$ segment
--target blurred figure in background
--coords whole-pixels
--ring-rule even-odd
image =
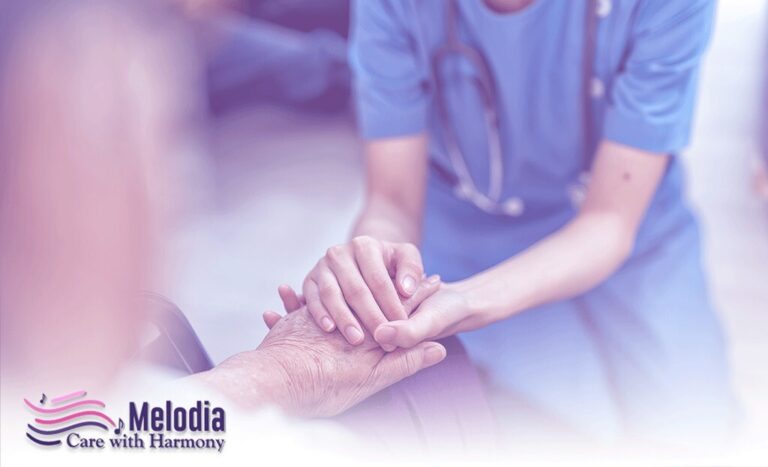
[[[3,395],[39,389],[62,394],[76,387],[98,392],[107,389],[129,362],[136,362],[146,318],[138,291],[156,289],[166,222],[172,214],[166,203],[184,201],[183,193],[168,186],[173,177],[173,160],[194,128],[189,126],[200,109],[195,77],[201,72],[188,48],[189,40],[176,16],[148,4],[125,5],[97,0],[57,4],[52,0],[39,0],[2,12],[6,48],[1,52],[0,163],[0,317]],[[272,404],[292,414],[307,416],[334,416],[381,390],[445,359],[446,349],[433,342],[402,351],[385,353],[371,338],[364,347],[349,347],[340,335],[330,336],[317,329],[304,306],[289,306],[290,316],[268,315],[269,333],[257,349],[241,352],[209,370],[190,377],[181,387],[211,387],[246,409]],[[417,302],[435,292],[439,281],[425,281]]]
[[[135,9],[112,2],[61,2],[37,1],[3,3],[0,122],[2,176],[0,280],[3,372],[32,387],[68,386],[74,380],[94,389],[108,383],[135,348],[142,309],[136,306],[135,292],[152,287],[157,242],[165,215],[162,200],[168,198],[165,168],[183,130],[178,109],[193,102],[186,86],[177,85],[191,67],[190,56],[177,49]],[[176,32],[169,26],[166,33],[172,37]],[[119,36],[119,42],[105,39]]]
[[[763,102],[761,115],[759,115],[761,140],[760,153],[755,165],[755,188],[758,194],[764,201],[768,202],[768,46],[765,47],[763,70],[764,69],[762,100]],[[768,45],[768,36],[764,42]]]
[[[220,113],[236,106],[257,102],[265,102],[283,104],[305,110],[324,112],[336,112],[347,108],[351,84],[346,55],[346,41],[349,13],[349,0],[335,0],[319,2],[310,0],[177,0],[195,22],[206,63],[210,104],[213,113]]]

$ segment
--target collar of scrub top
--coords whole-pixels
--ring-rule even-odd
[[[470,202],[485,213],[515,217],[523,216],[526,204],[522,198],[514,196],[501,200],[503,184],[503,158],[493,77],[480,51],[462,42],[458,33],[458,6],[455,0],[450,0],[445,5],[446,42],[432,55],[432,75],[437,97],[438,114],[443,127],[448,158],[456,178],[454,193],[459,198]],[[484,111],[484,117],[489,147],[489,187],[487,192],[481,191],[477,186],[462,155],[457,136],[452,130],[445,100],[440,97],[444,88],[441,78],[440,63],[452,56],[463,57],[477,70],[477,83]],[[612,8],[612,0],[589,0],[585,16],[585,32],[582,70],[583,86],[583,131],[585,144],[582,169],[576,181],[567,187],[566,191],[574,207],[579,207],[585,198],[592,156],[591,140],[594,134],[593,111],[593,99],[600,98],[605,94],[605,86],[601,80],[593,76],[594,63],[596,51],[598,19],[607,17]]]

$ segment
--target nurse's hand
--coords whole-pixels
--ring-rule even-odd
[[[383,346],[409,348],[427,340],[438,339],[464,331],[484,326],[483,317],[476,313],[471,312],[470,306],[464,293],[455,284],[441,284],[440,290],[422,302],[408,319],[389,322],[379,326],[374,333],[374,339]]]
[[[319,327],[328,333],[338,328],[349,343],[355,345],[363,342],[365,328],[371,335],[378,326],[388,321],[407,319],[408,312],[400,300],[413,298],[423,276],[423,267],[420,253],[413,244],[380,241],[372,237],[360,236],[347,243],[331,247],[305,278],[302,289],[308,310]]]

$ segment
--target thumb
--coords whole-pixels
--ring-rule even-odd
[[[431,296],[439,290],[441,283],[439,275],[433,275],[426,279],[422,280],[414,293],[408,298],[402,301],[402,304],[406,312],[406,314],[410,316],[419,306],[422,302]]]
[[[425,303],[407,319],[392,321],[379,325],[374,333],[374,339],[381,345],[395,346],[406,348],[412,347],[421,342],[430,339],[435,339],[464,318],[464,313],[461,308],[448,306],[435,306]]]
[[[401,349],[385,354],[377,365],[375,369],[376,376],[373,380],[371,391],[372,394],[389,386],[422,370],[441,362],[446,356],[447,352],[444,346],[436,342],[424,342],[408,349]]]
[[[413,295],[422,279],[424,274],[422,259],[419,250],[413,244],[405,243],[393,245],[393,253],[392,262],[394,267],[396,288],[401,296],[406,298]]]

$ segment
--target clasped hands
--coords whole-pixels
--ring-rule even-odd
[[[344,411],[377,392],[443,360],[446,355],[445,347],[431,340],[455,333],[471,316],[459,284],[443,284],[438,277],[424,278],[419,251],[412,245],[383,242],[361,236],[348,244],[331,248],[308,275],[303,284],[303,297],[287,286],[280,286],[279,291],[287,316],[270,311],[264,313],[264,320],[270,330],[257,349],[236,354],[207,372],[192,377],[219,391],[241,406],[254,407],[276,405],[288,413],[301,416],[332,416]]]
[[[329,333],[339,330],[349,344],[360,345],[368,334],[387,352],[399,348],[408,348],[425,341],[450,335],[460,330],[461,323],[470,318],[470,308],[459,284],[443,284],[438,276],[424,277],[422,260],[418,249],[412,244],[381,241],[367,236],[359,236],[347,243],[331,247],[304,279],[302,288],[303,296],[297,295],[289,286],[281,286],[279,292],[288,312],[305,304],[314,321],[320,328]],[[268,325],[279,319],[279,315],[269,312],[264,315]]]

